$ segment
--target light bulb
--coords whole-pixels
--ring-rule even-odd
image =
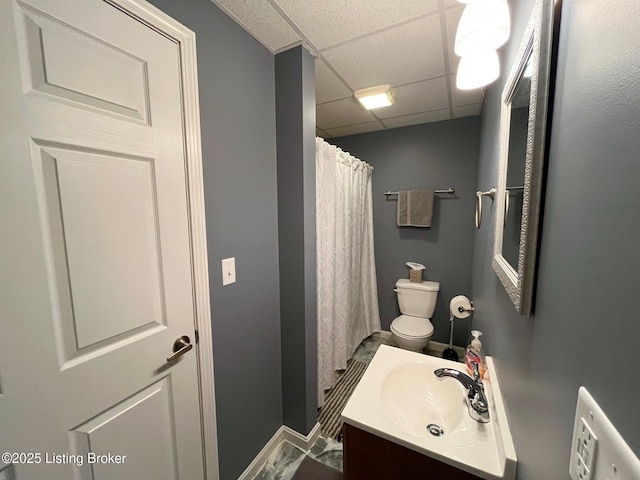
[[[500,66],[498,56],[496,50],[487,50],[483,51],[477,51],[472,55],[462,57],[459,64],[456,80],[456,85],[459,90],[467,90],[479,88],[489,84],[496,80],[499,76],[500,72]]]
[[[506,0],[486,0],[476,3],[470,3],[465,7],[458,26],[455,42],[455,53],[459,56],[466,56],[478,50],[484,50],[497,49],[508,40],[510,32],[510,20],[508,4]]]

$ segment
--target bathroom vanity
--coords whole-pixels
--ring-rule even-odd
[[[514,480],[516,471],[516,456],[491,356],[487,358],[487,373],[483,381],[488,408],[488,423],[483,423],[473,419],[469,413],[468,392],[458,380],[449,377],[439,378],[433,373],[439,369],[465,369],[463,364],[383,345],[377,352],[341,414],[344,425],[344,474],[346,480],[369,479],[417,478],[459,480]]]
[[[345,423],[343,427],[343,442],[344,446],[343,471],[345,480],[357,480],[365,478],[369,480],[410,479],[415,478],[437,480],[441,479],[454,480],[477,480],[481,478],[427,456]]]

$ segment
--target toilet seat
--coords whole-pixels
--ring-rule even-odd
[[[409,339],[418,338],[424,338],[429,337],[433,334],[434,328],[429,319],[420,317],[415,317],[407,315],[402,315],[393,320],[390,328],[391,332],[400,337]]]

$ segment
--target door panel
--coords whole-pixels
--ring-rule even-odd
[[[44,244],[46,250],[52,298],[51,311],[59,346],[58,357],[63,368],[70,366],[67,362],[88,354],[108,350],[145,332],[149,334],[166,325],[163,298],[158,240],[156,195],[151,160],[73,150],[70,146],[54,147],[33,143],[31,148],[36,192],[39,202]]]
[[[4,261],[0,274],[0,364],[3,374],[0,401],[0,451],[82,453],[127,455],[126,463],[93,465],[90,469],[69,463],[50,465],[12,465],[14,478],[72,479],[203,478],[200,412],[195,349],[173,362],[167,363],[175,339],[187,334],[195,342],[194,300],[188,215],[179,51],[176,43],[112,5],[100,0],[0,0],[0,141],[0,256]],[[0,461],[0,479],[9,475]]]
[[[70,286],[69,297],[59,301],[69,303],[72,311],[71,326],[75,334],[77,350],[149,324],[166,324],[162,302],[160,263],[153,171],[153,164],[150,160],[130,159],[58,148],[44,148],[41,152],[48,210],[59,212],[58,218],[49,218],[50,222],[56,222],[60,238],[53,241],[62,247],[53,254],[61,259],[55,263],[64,265],[65,252]]]
[[[136,479],[172,480],[178,478],[177,465],[175,457],[175,431],[172,424],[173,412],[170,397],[170,380],[165,378],[76,428],[70,432],[72,451],[84,459],[89,459],[88,452],[111,452],[115,455],[126,455],[126,459],[114,457],[114,461],[122,461],[114,477],[113,470],[103,463],[104,459],[92,459],[94,463],[86,462],[76,468],[79,474],[83,474],[82,478],[94,478],[98,480],[130,478]]]
[[[25,11],[20,17],[24,59],[23,64],[28,67],[29,73],[24,79],[25,93],[32,89],[122,115],[148,122],[148,95],[146,77],[147,73],[146,64],[143,60],[129,54],[58,21],[40,15],[32,11]]]

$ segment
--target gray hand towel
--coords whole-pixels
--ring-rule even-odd
[[[397,205],[397,226],[431,227],[431,223],[433,210],[434,194],[433,190],[413,190],[409,191],[399,191]]]

